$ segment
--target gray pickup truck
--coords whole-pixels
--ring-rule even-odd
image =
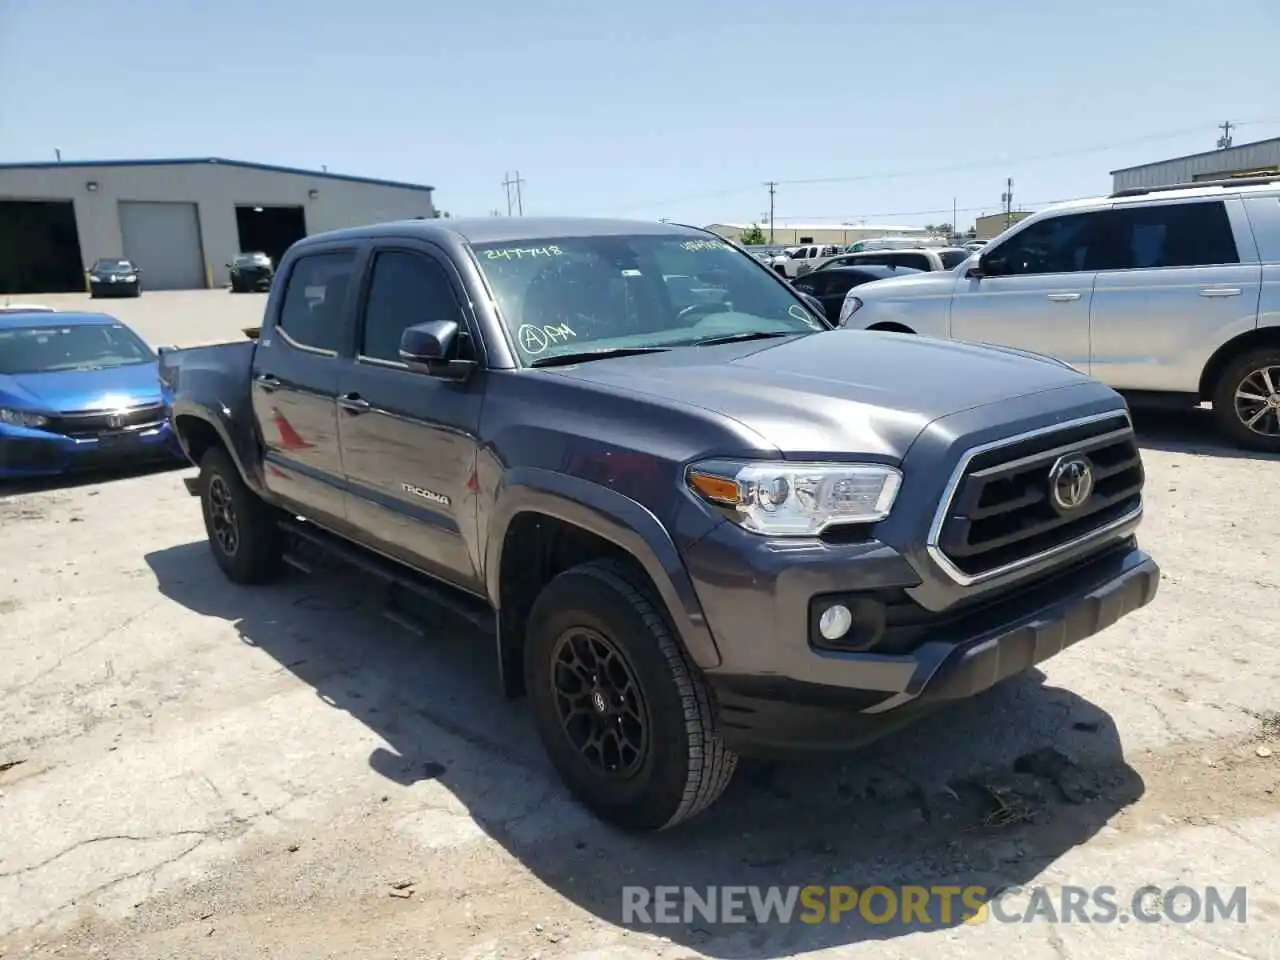
[[[373,572],[395,588],[437,599],[491,631],[504,693],[526,696],[550,759],[576,797],[603,818],[632,829],[668,828],[709,806],[726,787],[740,754],[774,757],[856,747],[950,701],[971,696],[1101,630],[1154,598],[1160,572],[1136,543],[1145,475],[1125,404],[1114,391],[1059,362],[1023,352],[891,333],[831,331],[817,306],[740,249],[700,230],[665,224],[591,219],[488,219],[389,223],[307,237],[283,257],[255,340],[164,353],[160,375],[176,433],[200,474],[187,485],[201,500],[213,558],[235,583],[265,582],[302,549],[314,546]]]

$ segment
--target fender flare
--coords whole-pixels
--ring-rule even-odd
[[[648,508],[618,492],[595,483],[540,468],[515,468],[506,472],[488,528],[484,554],[485,586],[496,610],[499,606],[502,553],[510,523],[522,512],[540,513],[582,528],[618,546],[640,563],[655,585],[669,617],[689,656],[702,669],[714,668],[722,662],[687,569],[668,531]]]
[[[238,436],[244,431],[236,431],[229,411],[216,408],[208,404],[178,397],[171,405],[170,416],[173,429],[186,455],[191,459],[188,440],[179,426],[179,420],[184,417],[191,417],[212,427],[248,487],[261,497],[265,492],[261,471],[254,459],[247,439]]]

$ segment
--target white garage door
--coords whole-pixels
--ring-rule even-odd
[[[121,201],[119,207],[124,256],[140,268],[143,289],[195,289],[205,287],[205,273],[200,238],[198,212],[195,204],[181,203]]]

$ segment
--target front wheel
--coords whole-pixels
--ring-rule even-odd
[[[525,678],[536,726],[552,764],[578,800],[604,820],[631,830],[659,830],[674,826],[712,805],[729,783],[738,760],[719,738],[707,682],[685,655],[643,576],[614,561],[593,561],[561,573],[541,592],[530,613],[524,659]]]
[[[275,511],[247,487],[234,463],[224,449],[214,446],[205,453],[200,462],[199,491],[209,544],[217,564],[231,581],[243,584],[265,583],[273,579],[280,569],[282,555],[282,536]]]
[[[1244,353],[1229,363],[1220,376],[1212,398],[1214,415],[1221,430],[1237,444],[1249,449],[1271,453],[1280,453],[1280,347],[1263,347]]]

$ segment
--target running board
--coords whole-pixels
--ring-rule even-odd
[[[448,610],[486,634],[495,634],[496,618],[492,609],[482,601],[416,573],[393,561],[359,547],[308,522],[288,519],[281,521],[280,526],[286,533],[349,565],[365,571],[385,583],[388,588],[384,616],[401,626],[416,632],[422,632],[420,627],[407,625],[413,622],[412,618],[391,608],[395,590],[402,589],[430,603]],[[305,557],[286,551],[284,561],[306,573],[312,572],[313,566]]]

